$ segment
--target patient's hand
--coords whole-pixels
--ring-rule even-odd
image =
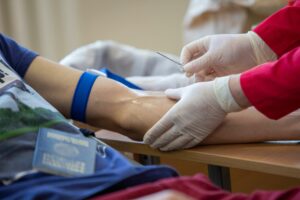
[[[174,101],[169,99],[162,93],[155,93],[149,94],[145,95],[138,95],[130,100],[124,103],[124,108],[122,113],[120,113],[121,115],[120,121],[122,129],[124,130],[120,132],[135,140],[142,140],[144,135],[147,131],[150,128],[172,107],[175,103]]]

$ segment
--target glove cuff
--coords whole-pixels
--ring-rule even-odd
[[[251,31],[250,30],[247,34],[248,37],[252,47],[255,57],[257,65],[270,61],[273,61],[277,59],[277,55],[275,53],[255,32]]]
[[[228,113],[233,112],[239,111],[243,109],[243,108],[238,105],[232,95],[229,86],[229,82],[230,76],[224,76],[226,77],[216,78],[214,81],[214,90],[216,97],[217,100],[219,104],[224,111]]]

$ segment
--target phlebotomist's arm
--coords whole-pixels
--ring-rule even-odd
[[[260,111],[270,118],[277,119],[287,114],[300,107],[300,86],[299,82],[300,72],[300,20],[300,1],[298,0],[290,3],[290,5],[282,9],[264,21],[256,28],[254,30],[271,48],[275,52],[279,58],[279,61],[264,64],[242,74],[240,80],[242,89],[250,102],[253,105]]]

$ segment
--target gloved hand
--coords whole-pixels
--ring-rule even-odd
[[[224,34],[208,36],[192,42],[185,46],[182,50],[180,59],[184,66],[187,76],[197,73],[198,76],[203,78],[208,77],[212,78],[231,74],[240,73],[260,64],[277,59],[276,54],[272,50],[255,32],[250,31],[245,34]]]
[[[174,88],[178,88],[187,86],[195,82],[195,80],[194,76],[187,78],[184,74],[180,73],[170,75],[166,76],[137,76],[125,78],[129,81],[137,85],[143,89],[145,90],[154,91],[163,91],[167,89]]]
[[[180,100],[149,130],[148,130],[144,137],[144,142],[154,148],[158,148],[163,151],[168,151],[193,147],[199,143],[219,126],[228,112],[238,111],[242,109],[235,101],[231,94],[228,83],[230,77],[222,77],[210,82],[200,82],[183,88],[166,90],[165,94],[170,98]]]

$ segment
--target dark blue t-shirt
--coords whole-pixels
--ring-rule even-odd
[[[10,67],[12,67],[18,74],[20,76],[23,78],[29,66],[33,60],[37,55],[38,54],[25,48],[17,44],[15,41],[8,37],[2,34],[0,34],[0,53]]]
[[[177,173],[173,169],[163,166],[143,166],[133,164],[122,155],[110,147],[100,142],[96,151],[96,169],[94,175],[67,178],[34,171],[32,168],[32,161],[38,130],[42,127],[46,127],[76,134],[81,137],[84,137],[79,130],[67,120],[52,106],[44,99],[22,79],[31,63],[37,55],[37,54],[19,45],[8,37],[0,34],[0,179],[2,183],[0,186],[0,199],[18,199],[22,198],[29,199],[44,199],[48,198],[55,199],[85,199],[94,195],[114,191],[143,183],[155,181],[162,178],[177,176]]]

